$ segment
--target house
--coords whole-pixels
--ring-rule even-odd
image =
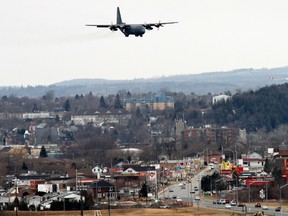
[[[75,193],[77,192],[66,192],[68,193],[63,193],[58,196],[57,197],[57,201],[65,201],[63,200],[70,202],[77,201],[75,202],[80,202],[82,200],[84,203],[85,201],[85,197],[82,196],[78,194]]]
[[[37,195],[33,196],[28,196],[26,200],[27,202],[28,208],[31,209],[33,208],[34,205],[34,208],[36,208],[40,205],[42,201],[42,197]]]
[[[118,174],[114,176],[115,182],[115,184],[120,194],[124,194],[126,196],[135,195],[137,190],[138,191],[139,191],[141,187],[146,181],[146,177],[139,174],[134,174],[130,173],[132,174]]]
[[[15,199],[10,199],[10,197],[2,196],[0,196],[0,206],[1,208],[6,206],[11,202]]]
[[[103,173],[103,169],[98,166],[94,166],[96,167],[92,168],[92,172],[97,178],[98,180],[100,177],[101,173]]]
[[[146,181],[150,182],[152,184],[156,184],[157,182],[157,171],[155,167],[156,166],[149,166],[133,164],[124,164],[123,167],[123,172],[120,174],[124,175],[128,175],[126,176],[133,175],[137,175]]]
[[[114,202],[117,198],[117,194],[115,185],[107,181],[103,180],[97,180],[99,181],[94,181],[90,186],[93,192],[93,199],[97,201],[95,202],[98,203],[102,201],[108,201],[108,198],[110,201],[114,200]]]
[[[245,170],[255,171],[257,172],[261,172],[263,169],[265,164],[265,160],[267,159],[264,158],[259,154],[255,152],[252,152],[246,156],[242,156],[242,159],[238,160],[239,165],[244,167]]]
[[[212,99],[212,103],[213,105],[217,103],[222,101],[226,101],[231,98],[231,96],[225,95],[217,95],[219,96],[214,96]]]

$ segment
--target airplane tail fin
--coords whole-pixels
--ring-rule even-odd
[[[116,20],[117,24],[123,24],[121,16],[119,7],[117,7],[117,22]]]

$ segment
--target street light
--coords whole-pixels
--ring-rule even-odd
[[[281,192],[282,188],[286,187],[288,184],[286,184],[280,187],[280,206],[281,216],[282,214],[282,193]]]

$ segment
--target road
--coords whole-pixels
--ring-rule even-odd
[[[213,174],[213,169],[211,172],[207,172],[207,169],[204,169],[201,171],[196,175],[192,178],[190,183],[184,182],[179,182],[166,188],[158,193],[158,198],[163,199],[167,198],[171,199],[175,198],[179,198],[184,202],[188,203],[192,203],[192,202],[197,205],[205,207],[221,209],[225,209],[225,205],[221,204],[213,204],[213,201],[207,200],[203,200],[200,193],[201,189],[201,180],[202,176],[211,175]],[[263,210],[260,208],[256,208],[254,207],[254,203],[252,203],[246,207],[248,212],[252,212],[254,213],[258,211],[262,211],[267,215],[284,216],[288,216],[288,212],[286,211],[279,212],[275,212],[275,207],[269,207],[268,210]],[[231,211],[242,211],[243,208],[241,207],[236,206],[232,206]],[[181,185],[185,183],[185,186],[181,186]],[[202,199],[198,200],[197,199],[198,197]]]
[[[170,198],[177,197],[181,198],[184,202],[192,202],[198,195],[199,197],[199,193],[201,186],[201,180],[202,176],[207,175],[207,173],[206,169],[203,169],[196,175],[192,178],[190,179],[190,183],[183,181],[184,182],[179,182],[166,188],[158,193],[158,198],[160,198],[164,199],[168,197]]]

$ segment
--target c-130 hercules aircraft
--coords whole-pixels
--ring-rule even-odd
[[[142,37],[145,32],[145,30],[152,30],[154,26],[155,27],[159,29],[159,27],[163,27],[163,25],[168,24],[174,24],[179,22],[166,22],[162,23],[162,22],[155,23],[135,24],[127,24],[123,22],[122,21],[122,20],[119,7],[117,7],[117,17],[116,24],[105,25],[87,24],[85,25],[88,26],[95,26],[99,28],[108,28],[112,31],[117,31],[118,29],[127,37],[130,35],[135,35],[137,38],[138,36]]]

